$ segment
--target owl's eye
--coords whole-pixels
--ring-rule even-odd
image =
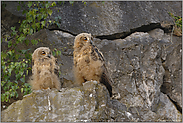
[[[42,55],[46,55],[46,54],[43,50],[41,54]]]
[[[87,41],[87,38],[85,36],[83,40],[86,41]]]

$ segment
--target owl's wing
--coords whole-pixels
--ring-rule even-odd
[[[112,82],[113,84],[111,77],[110,79],[109,74],[105,64],[105,61],[103,55],[95,45],[91,45],[93,46],[93,51],[94,49],[97,56],[98,56],[98,60],[100,60],[103,64],[103,66],[100,66],[103,68],[103,72],[100,80],[100,83],[104,84],[108,90],[111,98],[112,96]]]
[[[103,62],[104,62],[104,58],[103,55],[96,46],[92,44],[92,48],[93,46],[92,51],[93,49],[95,53],[96,51],[96,55],[97,55],[99,60]]]
[[[105,64],[101,67],[104,67],[104,72],[102,74],[100,82],[105,85],[109,92],[110,96],[111,98],[112,96],[112,83],[111,85],[112,82],[110,78],[109,77],[108,71],[107,70],[105,66]]]
[[[56,58],[55,59],[55,63],[54,72],[59,78],[59,68],[58,63]]]

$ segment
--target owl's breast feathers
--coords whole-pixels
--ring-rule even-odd
[[[57,59],[53,57],[52,58],[48,58],[42,59],[32,60],[32,64],[33,68],[32,70],[34,70],[33,74],[34,73],[38,74],[39,73],[43,70],[49,70],[50,73],[54,73],[55,74],[59,77],[59,67],[57,61]],[[35,69],[35,66],[37,68]],[[36,70],[37,70],[38,71],[34,71]]]

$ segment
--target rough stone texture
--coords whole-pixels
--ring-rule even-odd
[[[67,31],[73,34],[77,34],[83,32],[88,32],[94,35],[98,36],[109,35],[113,35],[113,37],[118,38],[125,35],[124,32],[128,33],[132,30],[141,27],[145,25],[155,24],[159,24],[163,27],[167,25],[173,25],[173,20],[171,16],[169,16],[168,12],[181,16],[182,12],[180,8],[181,8],[181,2],[157,2],[159,1],[153,2],[154,1],[146,2],[140,2],[138,1],[134,2],[120,1],[112,2],[108,1],[104,2],[88,2],[84,5],[81,1],[79,2],[74,2],[73,6],[69,2],[65,2],[63,6],[63,4],[53,8],[53,13],[51,17],[54,21],[56,17],[60,16],[62,20],[59,20],[61,26],[60,29]],[[8,3],[6,9],[10,11],[14,14],[18,16],[22,16],[21,13],[16,10],[17,3],[13,2]],[[59,27],[51,26],[50,29],[58,28]],[[143,28],[146,29],[148,28]]]
[[[8,49],[7,44],[6,40],[5,42],[6,37],[8,41],[12,39],[11,35],[12,29],[11,31],[11,27],[15,27],[14,26],[18,27],[21,25],[17,22],[20,22],[18,21],[26,18],[22,17],[18,17],[14,15],[5,9],[3,8],[1,8],[1,19],[2,17],[1,22],[1,33],[2,41],[1,50],[3,51],[7,49]]]
[[[181,38],[177,39],[173,38],[173,44],[170,43],[170,36],[163,33],[162,35],[165,39],[158,40],[149,35],[148,33],[136,32],[124,39],[120,39],[109,41],[111,40],[101,40],[103,41],[98,40],[96,43],[97,45],[104,54],[104,55],[107,60],[108,66],[112,77],[115,83],[113,84],[118,88],[122,98],[120,101],[124,104],[129,105],[134,107],[143,108],[154,112],[160,115],[157,111],[162,108],[167,107],[168,103],[172,103],[173,102],[163,103],[166,105],[160,105],[163,107],[159,107],[160,97],[161,94],[160,89],[161,85],[165,82],[165,69],[163,64],[165,60],[168,63],[172,63],[167,58],[175,50],[179,52],[174,53],[172,61],[181,64],[181,57],[182,51],[180,50],[181,46],[178,50],[177,46],[181,45]],[[169,91],[174,98],[174,101],[178,103],[178,107],[182,107],[182,102],[179,100],[182,100],[181,82],[181,77],[180,75],[182,71],[180,66],[175,66],[174,69],[180,72],[177,76],[177,81],[175,82],[175,79],[172,79],[179,87],[175,87],[173,91]],[[179,108],[179,112],[174,105],[171,110],[177,110],[176,113],[172,111],[166,113],[171,113],[164,117],[167,121],[169,118],[173,121],[177,121],[178,117],[180,118],[180,113],[183,108]],[[165,52],[168,46],[174,50]],[[160,31],[160,29],[156,29],[155,32]],[[169,115],[174,116],[170,118]],[[140,112],[145,112],[141,110]]]
[[[172,50],[173,51],[167,54],[167,58],[164,64],[164,67],[166,71],[166,73],[164,77],[165,82],[166,82],[170,83],[169,88],[171,88],[171,90],[167,93],[166,94],[170,96],[170,98],[176,102],[178,102],[179,106],[182,108],[182,78],[182,44],[180,43],[174,46],[176,47]]]
[[[140,117],[134,114],[137,113],[137,109],[132,107],[128,109],[125,105],[116,100],[110,100],[109,95],[107,90],[104,85],[99,84],[95,81],[89,81],[85,83],[84,82],[83,87],[79,87],[63,89],[61,89],[59,93],[56,89],[49,90],[49,89],[45,90],[41,90],[33,91],[31,94],[24,96],[23,100],[20,100],[14,103],[1,113],[1,121],[4,122],[16,122],[14,121],[21,122],[90,122],[92,121],[97,122],[104,121],[102,122],[111,121],[109,122],[116,121],[126,121],[124,122],[131,121],[162,121],[165,114],[169,114],[169,111],[163,112],[162,117],[156,116],[158,115],[150,111],[145,111],[146,114],[140,115]],[[172,107],[172,104],[169,103],[167,99],[165,99],[167,104]],[[158,112],[162,113],[163,109]],[[173,113],[177,113],[175,109]],[[164,108],[169,110],[169,107]],[[175,118],[180,119],[179,116]]]
[[[2,121],[5,122],[10,122],[14,121],[23,122],[38,122],[42,121],[47,122],[66,122],[87,121],[102,121],[102,118],[105,122],[108,118],[107,114],[105,114],[105,112],[109,98],[108,92],[107,91],[105,87],[98,84],[97,85],[96,81],[93,82],[87,82],[81,87],[74,88],[68,89],[61,89],[61,93],[54,89],[52,90],[42,90],[34,91],[30,94],[25,96],[23,100],[20,100],[14,103],[6,110],[2,112]]]
[[[140,2],[136,1],[136,2],[117,1],[115,2],[104,2],[106,3],[98,2],[89,2],[85,5],[81,2],[77,2],[73,4],[73,6],[68,3],[63,4],[65,5],[58,6],[58,8],[54,10],[53,15],[50,17],[54,20],[55,17],[59,16],[61,17],[60,24],[61,25],[60,29],[76,34],[83,32],[86,32],[91,33],[96,36],[105,36],[110,35],[110,37],[115,38],[119,38],[124,36],[129,33],[134,29],[136,29],[145,25],[149,25],[149,27],[150,28],[152,28],[150,25],[153,24],[159,24],[159,27],[165,27],[169,25],[173,25],[173,21],[171,17],[169,16],[168,12],[171,12],[177,15],[181,16],[181,12],[179,8],[181,7],[181,2],[145,2]],[[142,29],[147,30],[148,28],[144,28]],[[176,5],[177,9],[174,9]],[[49,28],[53,28],[55,27],[51,27]],[[171,5],[174,4],[174,6]]]
[[[167,12],[171,12],[175,15],[181,15],[182,11],[181,6],[183,2],[106,2],[103,4],[100,2],[87,2],[86,6],[80,2],[76,2],[73,6],[66,2],[64,5],[55,7],[54,9],[53,18],[58,15],[62,18],[60,30],[56,30],[54,26],[49,29],[44,29],[27,38],[32,39],[41,39],[37,46],[33,46],[30,44],[27,46],[23,44],[18,46],[19,49],[26,49],[31,48],[32,53],[37,47],[44,46],[48,46],[52,51],[55,47],[63,53],[59,56],[57,56],[61,71],[60,79],[62,84],[62,92],[50,91],[40,91],[34,92],[23,99],[14,103],[7,109],[2,112],[2,117],[6,119],[8,115],[10,119],[20,117],[22,121],[29,120],[33,121],[37,120],[52,121],[100,121],[133,122],[148,121],[153,122],[158,121],[182,121],[182,37],[173,36],[173,35],[169,33],[167,25],[172,25],[173,21]],[[73,51],[74,35],[82,32],[89,32],[95,35],[96,37],[93,42],[98,47],[105,57],[106,65],[114,81],[113,86],[121,96],[119,100],[109,98],[105,91],[105,87],[99,85],[88,83],[84,85],[85,89],[81,87],[74,87],[73,84],[74,83],[72,70],[73,60]],[[19,111],[21,109],[26,110],[25,107],[22,103],[28,99],[33,102],[31,103],[38,106],[35,113],[38,114],[37,119],[30,116],[28,120],[20,115],[16,114],[11,115],[7,114],[10,110]],[[50,112],[48,109],[48,92],[49,92],[52,109]],[[58,102],[72,110],[66,112],[63,110],[66,108],[58,106]],[[2,47],[6,49],[7,47],[7,43],[3,38]],[[26,109],[28,113],[22,115],[29,115],[35,111]],[[15,106],[21,106],[15,110],[11,108]],[[57,112],[64,113],[65,115],[60,116]],[[13,13],[13,9],[6,9],[8,10]],[[90,98],[90,93],[95,96]],[[59,9],[61,13],[55,13]],[[128,36],[122,39],[118,37]],[[34,97],[36,101],[29,99]],[[101,87],[102,89],[98,89],[95,87]],[[15,14],[19,16],[20,12]],[[97,90],[92,93],[91,90]],[[74,102],[79,105],[73,105]],[[45,108],[45,112],[41,110]],[[47,116],[51,114],[51,118]],[[68,32],[67,33],[61,30],[64,30]],[[62,110],[55,110],[60,108]],[[107,35],[106,37],[101,35]]]
[[[162,105],[162,108],[157,108],[157,111],[156,111],[159,116],[167,116],[165,117],[171,121],[178,121],[178,122],[182,121],[181,118],[182,118],[182,114],[174,107],[174,104],[170,102],[169,98],[165,95],[161,93],[160,96],[160,101],[158,103],[158,107],[161,107]],[[173,106],[174,108],[172,108]]]
[[[124,39],[110,40],[106,40],[94,39],[94,42],[97,46],[103,53],[106,61],[107,66],[115,83],[114,83],[113,87],[117,88],[121,96],[121,100],[111,100],[110,103],[108,101],[108,111],[111,112],[107,115],[111,118],[102,119],[102,121],[163,121],[181,121],[181,114],[179,109],[178,111],[176,105],[181,106],[181,98],[180,86],[174,87],[174,91],[169,91],[164,94],[170,93],[168,96],[178,104],[174,105],[170,99],[166,95],[162,94],[162,85],[166,82],[165,76],[169,76],[165,72],[164,64],[168,57],[168,56],[172,54],[174,50],[167,50],[171,45],[171,49],[177,48],[177,46],[181,45],[181,37],[176,40],[174,38],[172,45],[169,39],[171,37],[163,33],[163,30],[159,29],[156,29],[151,32],[147,33],[137,32],[129,36]],[[72,70],[73,60],[72,56],[74,36],[64,32],[60,31],[55,31],[43,30],[30,37],[33,38],[41,38],[43,42],[41,42],[35,47],[44,46],[48,46],[52,42],[56,42],[49,46],[53,49],[54,47],[59,48],[66,47],[66,50],[63,50],[62,55],[58,57],[58,63],[61,64],[61,80],[63,88],[73,87],[73,77]],[[158,32],[162,32],[161,39],[160,41],[158,38],[153,38],[153,34]],[[180,61],[182,57],[174,57],[175,61]],[[181,70],[179,65],[173,68],[176,70]],[[177,75],[180,79],[177,84],[181,84],[181,76]],[[181,51],[179,48],[178,56],[181,56]],[[90,119],[89,116],[87,120],[92,121],[90,120],[96,121],[96,119]],[[170,96],[175,93],[180,96]],[[171,63],[171,61],[167,61],[167,63]],[[91,89],[94,87],[88,87]],[[72,121],[72,118],[69,120]]]
[[[161,52],[162,65],[165,70],[165,73],[163,77],[163,83],[161,87],[161,91],[165,94],[166,94],[174,101],[178,103],[178,106],[181,111],[182,109],[182,41],[180,41],[183,39],[175,36],[172,36],[172,43],[170,43],[171,41],[171,36],[164,34],[162,30],[160,29],[156,29],[148,33],[154,38],[155,38],[160,41],[162,41],[165,43],[162,43],[162,54]]]

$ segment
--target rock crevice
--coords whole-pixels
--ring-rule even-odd
[[[170,100],[175,106],[180,113],[182,114],[182,107],[179,105],[181,104],[179,104],[173,100],[171,98],[169,95],[167,95]]]
[[[141,25],[143,26],[136,28],[132,29],[131,28],[129,32],[125,32],[117,33],[109,35],[93,35],[94,37],[99,39],[102,40],[104,39],[109,40],[123,39],[127,37],[136,32],[148,32],[155,29],[161,29],[165,32],[163,33],[171,33],[174,25],[170,25],[162,26],[161,23],[151,23],[147,25]],[[68,33],[74,36],[78,35],[71,32],[64,30],[63,30],[59,28],[51,28],[48,30],[52,31],[57,30],[57,31],[61,31],[65,33]]]
[[[148,32],[155,29],[160,29],[158,28],[162,29],[165,33],[170,33],[173,27],[173,25],[168,25],[165,27],[161,26],[161,24],[159,23],[151,23],[147,25],[143,25],[140,27],[132,29],[130,29],[130,32],[124,32],[110,35],[96,36],[95,37],[100,39],[103,40],[101,39],[113,40],[118,39],[122,39],[126,38],[126,37],[131,35],[132,34],[136,32]]]

